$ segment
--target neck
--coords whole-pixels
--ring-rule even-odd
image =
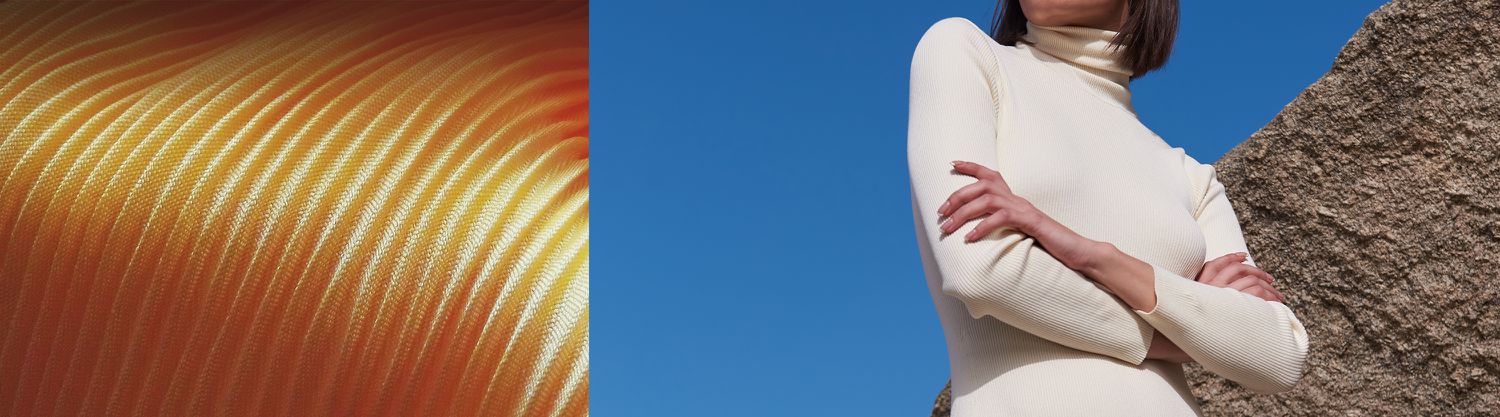
[[[1029,48],[1066,63],[1080,72],[1081,77],[1087,86],[1107,99],[1112,100],[1129,109],[1130,105],[1129,83],[1133,72],[1123,64],[1123,47],[1117,48],[1110,45],[1111,40],[1119,33],[1111,30],[1079,26],[1040,26],[1027,22],[1027,32],[1018,43],[1018,47]]]

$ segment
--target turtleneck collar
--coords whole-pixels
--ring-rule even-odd
[[[1081,78],[1090,88],[1128,109],[1131,109],[1129,85],[1132,71],[1123,65],[1122,49],[1110,47],[1110,41],[1117,35],[1116,31],[1080,26],[1047,26],[1037,25],[1027,22],[1027,33],[1022,36],[1018,46],[1029,47],[1069,64],[1082,71]]]

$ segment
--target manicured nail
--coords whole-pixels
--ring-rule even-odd
[[[954,160],[956,161],[951,161],[951,165],[955,166],[955,167],[961,163],[962,162],[958,161]]]
[[[945,213],[949,205],[949,201],[945,201],[940,207],[938,210],[939,215],[940,214]]]
[[[946,220],[942,223],[940,227],[945,233],[949,233],[949,227],[952,221],[951,220]]]

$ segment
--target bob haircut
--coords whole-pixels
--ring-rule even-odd
[[[1132,79],[1165,65],[1171,51],[1178,27],[1178,0],[1128,0],[1128,15],[1117,36],[1111,40],[1111,45],[1117,48],[1124,47],[1123,64],[1133,72]],[[1026,32],[1027,19],[1021,9],[1020,0],[1001,0],[997,6],[991,26],[990,34],[999,44],[1013,46]]]

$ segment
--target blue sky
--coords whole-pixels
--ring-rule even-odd
[[[591,409],[598,416],[924,416],[948,375],[945,347],[916,251],[905,169],[907,79],[911,49],[928,25],[945,17],[962,15],[986,27],[994,4],[988,1],[637,1],[597,2],[591,6],[591,305]],[[1131,85],[1141,120],[1166,140],[1203,162],[1213,161],[1262,126],[1327,69],[1343,45],[1380,1],[1267,2],[1184,1],[1177,47],[1168,65]]]

